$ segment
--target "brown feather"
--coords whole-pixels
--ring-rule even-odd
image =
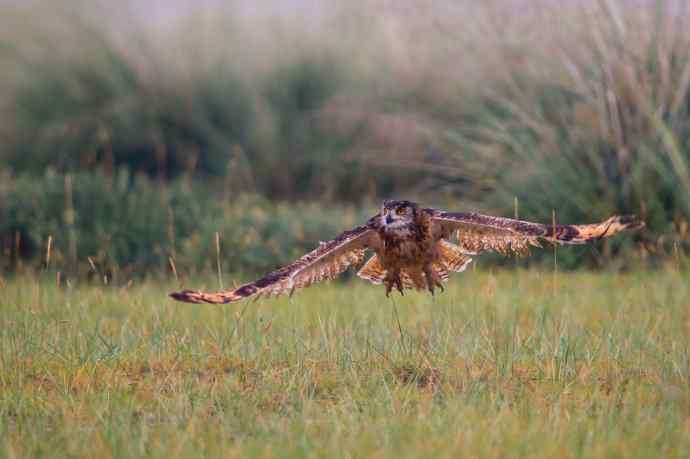
[[[380,260],[377,255],[373,255],[357,273],[357,276],[363,279],[368,280],[374,284],[381,284],[386,276],[387,271],[382,265]]]
[[[416,267],[410,267],[408,268],[404,268],[400,270],[400,274],[403,286],[406,289],[411,289],[422,290],[427,288],[427,283],[426,279],[422,270]]]
[[[584,225],[547,225],[506,218],[489,216],[473,213],[455,213],[437,212],[433,218],[437,225],[436,230],[446,239],[456,232],[458,239],[458,246],[468,254],[473,254],[488,251],[495,251],[505,255],[510,253],[527,254],[530,246],[541,247],[540,240],[545,240],[563,244],[581,244],[591,241],[611,236],[625,230],[642,228],[645,224],[633,216],[614,216],[603,222]]]
[[[430,209],[420,209],[417,204],[406,201],[385,201],[382,213],[374,216],[364,225],[345,232],[291,263],[257,280],[232,289],[211,293],[187,290],[170,294],[173,299],[194,303],[229,303],[250,297],[275,296],[325,280],[332,279],[353,265],[361,263],[368,248],[376,252],[357,275],[376,284],[385,283],[387,294],[392,288],[427,289],[433,293],[434,287],[447,280],[450,272],[463,272],[471,261],[470,255],[486,251],[496,251],[503,254],[514,253],[523,254],[528,252],[530,246],[540,246],[540,240],[566,244],[579,244],[611,236],[622,231],[644,227],[644,223],[633,216],[614,216],[603,222],[585,225],[548,225],[471,213],[451,213]],[[396,223],[391,212],[404,209]],[[456,235],[459,243],[453,244],[447,240]]]
[[[440,260],[431,265],[434,272],[442,281],[447,282],[449,278],[449,271],[463,272],[471,260],[467,255],[463,254],[457,246],[446,241],[439,241],[439,248]],[[387,271],[382,265],[378,257],[374,254],[366,263],[357,274],[360,278],[367,280],[377,285],[383,283]],[[423,290],[427,289],[427,281],[422,271],[419,267],[407,267],[400,269],[400,274],[404,289],[412,289]]]
[[[448,271],[459,272],[463,272],[472,260],[463,250],[462,248],[457,245],[447,241],[447,240],[442,239],[437,242],[437,247],[440,257],[440,261]]]
[[[212,293],[208,293],[188,290],[170,294],[175,300],[193,303],[209,303],[220,304],[238,301],[256,295],[276,296],[285,293],[289,293],[296,288],[303,288],[317,282],[334,278],[351,266],[362,262],[366,248],[377,248],[380,243],[378,233],[369,226],[365,225],[343,233],[333,240],[322,244],[317,248],[303,256],[294,262],[271,273],[253,282],[248,283],[235,288]]]

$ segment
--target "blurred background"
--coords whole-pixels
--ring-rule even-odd
[[[686,0],[523,0],[355,1],[274,0],[265,2],[166,0],[147,1],[55,0],[50,2],[0,0],[0,268],[6,273],[49,267],[77,275],[97,272],[122,283],[136,276],[170,277],[171,259],[182,277],[216,270],[218,257],[224,272],[247,275],[274,268],[375,213],[380,199],[396,196],[455,210],[478,210],[550,223],[553,210],[561,223],[597,221],[615,213],[635,213],[647,220],[647,231],[590,247],[558,250],[558,262],[563,268],[648,266],[682,258],[690,246],[690,6]],[[553,263],[553,252],[544,251],[528,263]]]

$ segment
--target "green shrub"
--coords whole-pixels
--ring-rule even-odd
[[[275,202],[255,194],[235,194],[184,178],[167,182],[151,179],[144,175],[133,176],[124,169],[113,175],[85,173],[62,175],[50,172],[40,179],[30,176],[0,175],[0,241],[2,249],[0,269],[10,272],[28,267],[38,269],[45,267],[49,237],[51,242],[49,267],[73,275],[96,275],[126,281],[134,276],[169,276],[173,262],[178,276],[215,273],[219,259],[223,273],[249,276],[264,273],[295,259],[315,247],[319,241],[330,240],[340,232],[362,223],[375,212],[375,205],[360,207],[302,202]],[[559,265],[571,268],[584,259],[599,257],[601,262],[609,257],[590,247],[575,247],[559,251]],[[482,257],[481,263],[507,263],[502,257]],[[633,258],[639,251],[629,250],[628,259]],[[536,252],[551,255],[550,249]],[[219,238],[219,253],[216,243],[216,233]],[[615,239],[631,241],[630,237]]]
[[[5,147],[1,153],[6,165],[16,171],[32,172],[39,175],[49,166],[62,172],[82,170],[104,165],[108,171],[124,165],[132,170],[160,177],[174,177],[192,169],[207,175],[223,176],[227,171],[232,145],[250,143],[254,116],[251,95],[237,73],[221,64],[195,69],[192,82],[185,81],[181,71],[151,64],[144,68],[123,49],[115,45],[102,30],[74,18],[57,15],[71,26],[70,34],[50,30],[37,37],[17,37],[18,48],[2,54],[4,68],[12,66],[21,69],[21,77],[8,81],[4,117],[6,124]],[[74,47],[79,52],[53,51],[53,41],[61,41],[65,48]],[[31,49],[39,56],[28,59]]]
[[[665,11],[661,3],[640,10],[612,11],[613,6],[601,6],[585,31],[565,33],[568,43],[550,43],[540,60],[536,51],[532,64],[519,68],[504,81],[495,83],[483,93],[478,94],[455,127],[440,119],[437,139],[442,149],[457,152],[447,160],[475,179],[469,184],[455,182],[453,176],[443,179],[479,206],[512,216],[516,198],[521,217],[550,222],[555,209],[558,222],[569,223],[602,219],[614,213],[632,213],[640,215],[650,228],[644,249],[669,253],[679,246],[688,249],[687,223],[690,219],[690,34],[685,15],[670,24],[667,19],[673,16],[674,8]],[[572,265],[582,261],[575,251],[563,261]],[[611,241],[607,249],[615,250],[625,239]]]
[[[169,257],[174,259],[180,275],[216,269],[216,231],[220,237],[220,258],[224,272],[257,274],[274,268],[312,249],[317,241],[331,238],[340,231],[350,228],[365,218],[365,214],[340,206],[323,207],[316,204],[293,203],[276,204],[254,194],[224,195],[206,186],[181,179],[168,183],[152,180],[143,175],[132,176],[124,170],[113,176],[83,173],[66,176],[50,173],[43,178],[2,176],[0,183],[0,240],[2,244],[4,269],[15,269],[19,261],[32,262],[35,267],[44,262],[48,238],[52,237],[51,264],[59,269],[83,273],[93,269],[90,265],[89,257],[99,272],[109,275],[124,271],[124,276],[163,273],[169,269]]]
[[[97,20],[73,13],[73,5],[57,3],[57,7],[38,6],[21,17],[27,29],[4,32],[0,37],[12,46],[0,47],[0,68],[13,70],[1,77],[5,89],[0,96],[0,163],[16,173],[42,175],[47,167],[64,174],[101,168],[108,174],[121,167],[157,178],[172,179],[189,173],[237,192],[257,192],[270,197],[336,196],[340,199],[359,201],[371,186],[371,179],[360,175],[362,168],[350,154],[360,122],[338,127],[322,111],[357,71],[336,49],[312,47],[273,54],[265,59],[248,53],[232,14],[220,15],[218,29],[200,33],[209,24],[196,24],[193,17],[186,19],[173,36],[146,35],[146,30],[134,28],[126,45],[111,36]],[[0,7],[0,29],[19,20]],[[44,27],[43,15],[52,13],[63,27]],[[384,182],[397,171],[378,168]],[[98,8],[83,6],[88,12]]]
[[[69,229],[61,239],[63,254],[77,260],[105,249],[114,265],[164,268],[172,251],[186,265],[200,270],[213,253],[213,228],[198,229],[206,223],[234,235],[235,224],[212,215],[235,215],[236,207],[220,207],[210,196],[239,196],[249,192],[277,202],[304,200],[360,206],[381,197],[409,197],[428,203],[448,202],[450,208],[513,215],[516,197],[521,218],[550,222],[554,208],[558,222],[585,222],[604,218],[613,213],[640,213],[650,230],[638,237],[611,240],[600,249],[562,251],[562,265],[600,264],[623,243],[639,244],[643,253],[670,255],[689,246],[690,202],[690,18],[683,2],[581,1],[576,7],[546,0],[533,9],[515,11],[513,2],[444,2],[419,14],[419,7],[391,10],[362,3],[327,10],[312,30],[279,15],[256,15],[244,24],[234,5],[218,9],[203,22],[195,13],[181,18],[169,30],[127,25],[127,37],[118,36],[125,15],[111,22],[97,2],[64,2],[26,7],[20,17],[10,13],[19,7],[0,6],[0,163],[19,177],[10,181],[26,191],[0,204],[8,219],[1,223],[5,247],[15,247],[15,233],[27,258],[41,252],[47,234]],[[63,176],[44,175],[46,168],[73,174],[76,215],[93,215],[93,221],[65,227]],[[262,269],[288,257],[257,245],[242,263],[226,260],[228,269]],[[100,209],[80,208],[79,195],[92,180],[93,194],[106,194]],[[279,226],[266,223],[261,238],[289,237]],[[120,178],[119,167],[156,179]],[[277,246],[302,248],[299,239],[285,239]],[[280,214],[281,203],[254,204]],[[240,226],[235,241],[242,247],[245,230]],[[191,217],[178,223],[178,207]],[[129,210],[112,201],[133,200]],[[46,191],[53,200],[35,194]]]

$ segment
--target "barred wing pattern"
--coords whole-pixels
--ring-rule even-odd
[[[449,238],[457,232],[458,244],[467,254],[476,254],[486,251],[495,251],[505,255],[510,253],[527,254],[530,246],[541,247],[540,240],[545,240],[562,244],[581,244],[611,236],[621,231],[643,227],[644,223],[634,216],[613,216],[603,222],[583,225],[547,225],[506,218],[489,216],[476,213],[454,213],[433,211],[432,219],[435,233],[440,233],[442,238]]]
[[[471,261],[471,258],[465,254],[461,248],[447,240],[441,239],[435,244],[440,258],[431,264],[431,269],[439,279],[445,282],[449,280],[449,272],[463,272]],[[381,284],[383,283],[388,271],[383,265],[378,255],[373,255],[358,272],[357,276],[363,279],[368,280],[374,284]],[[400,275],[404,289],[427,289],[427,280],[420,267],[400,268]]]
[[[345,232],[329,242],[324,242],[317,248],[290,264],[278,269],[255,281],[242,285],[237,288],[211,293],[187,290],[170,294],[175,300],[193,303],[213,303],[220,304],[238,301],[249,297],[276,296],[287,292],[291,294],[296,288],[307,287],[314,283],[335,278],[350,266],[362,263],[367,248],[375,248],[381,245],[378,232],[369,225],[364,225]]]

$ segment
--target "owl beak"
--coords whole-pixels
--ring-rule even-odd
[[[393,220],[391,215],[390,214],[386,216],[386,224],[390,224],[393,223]]]

